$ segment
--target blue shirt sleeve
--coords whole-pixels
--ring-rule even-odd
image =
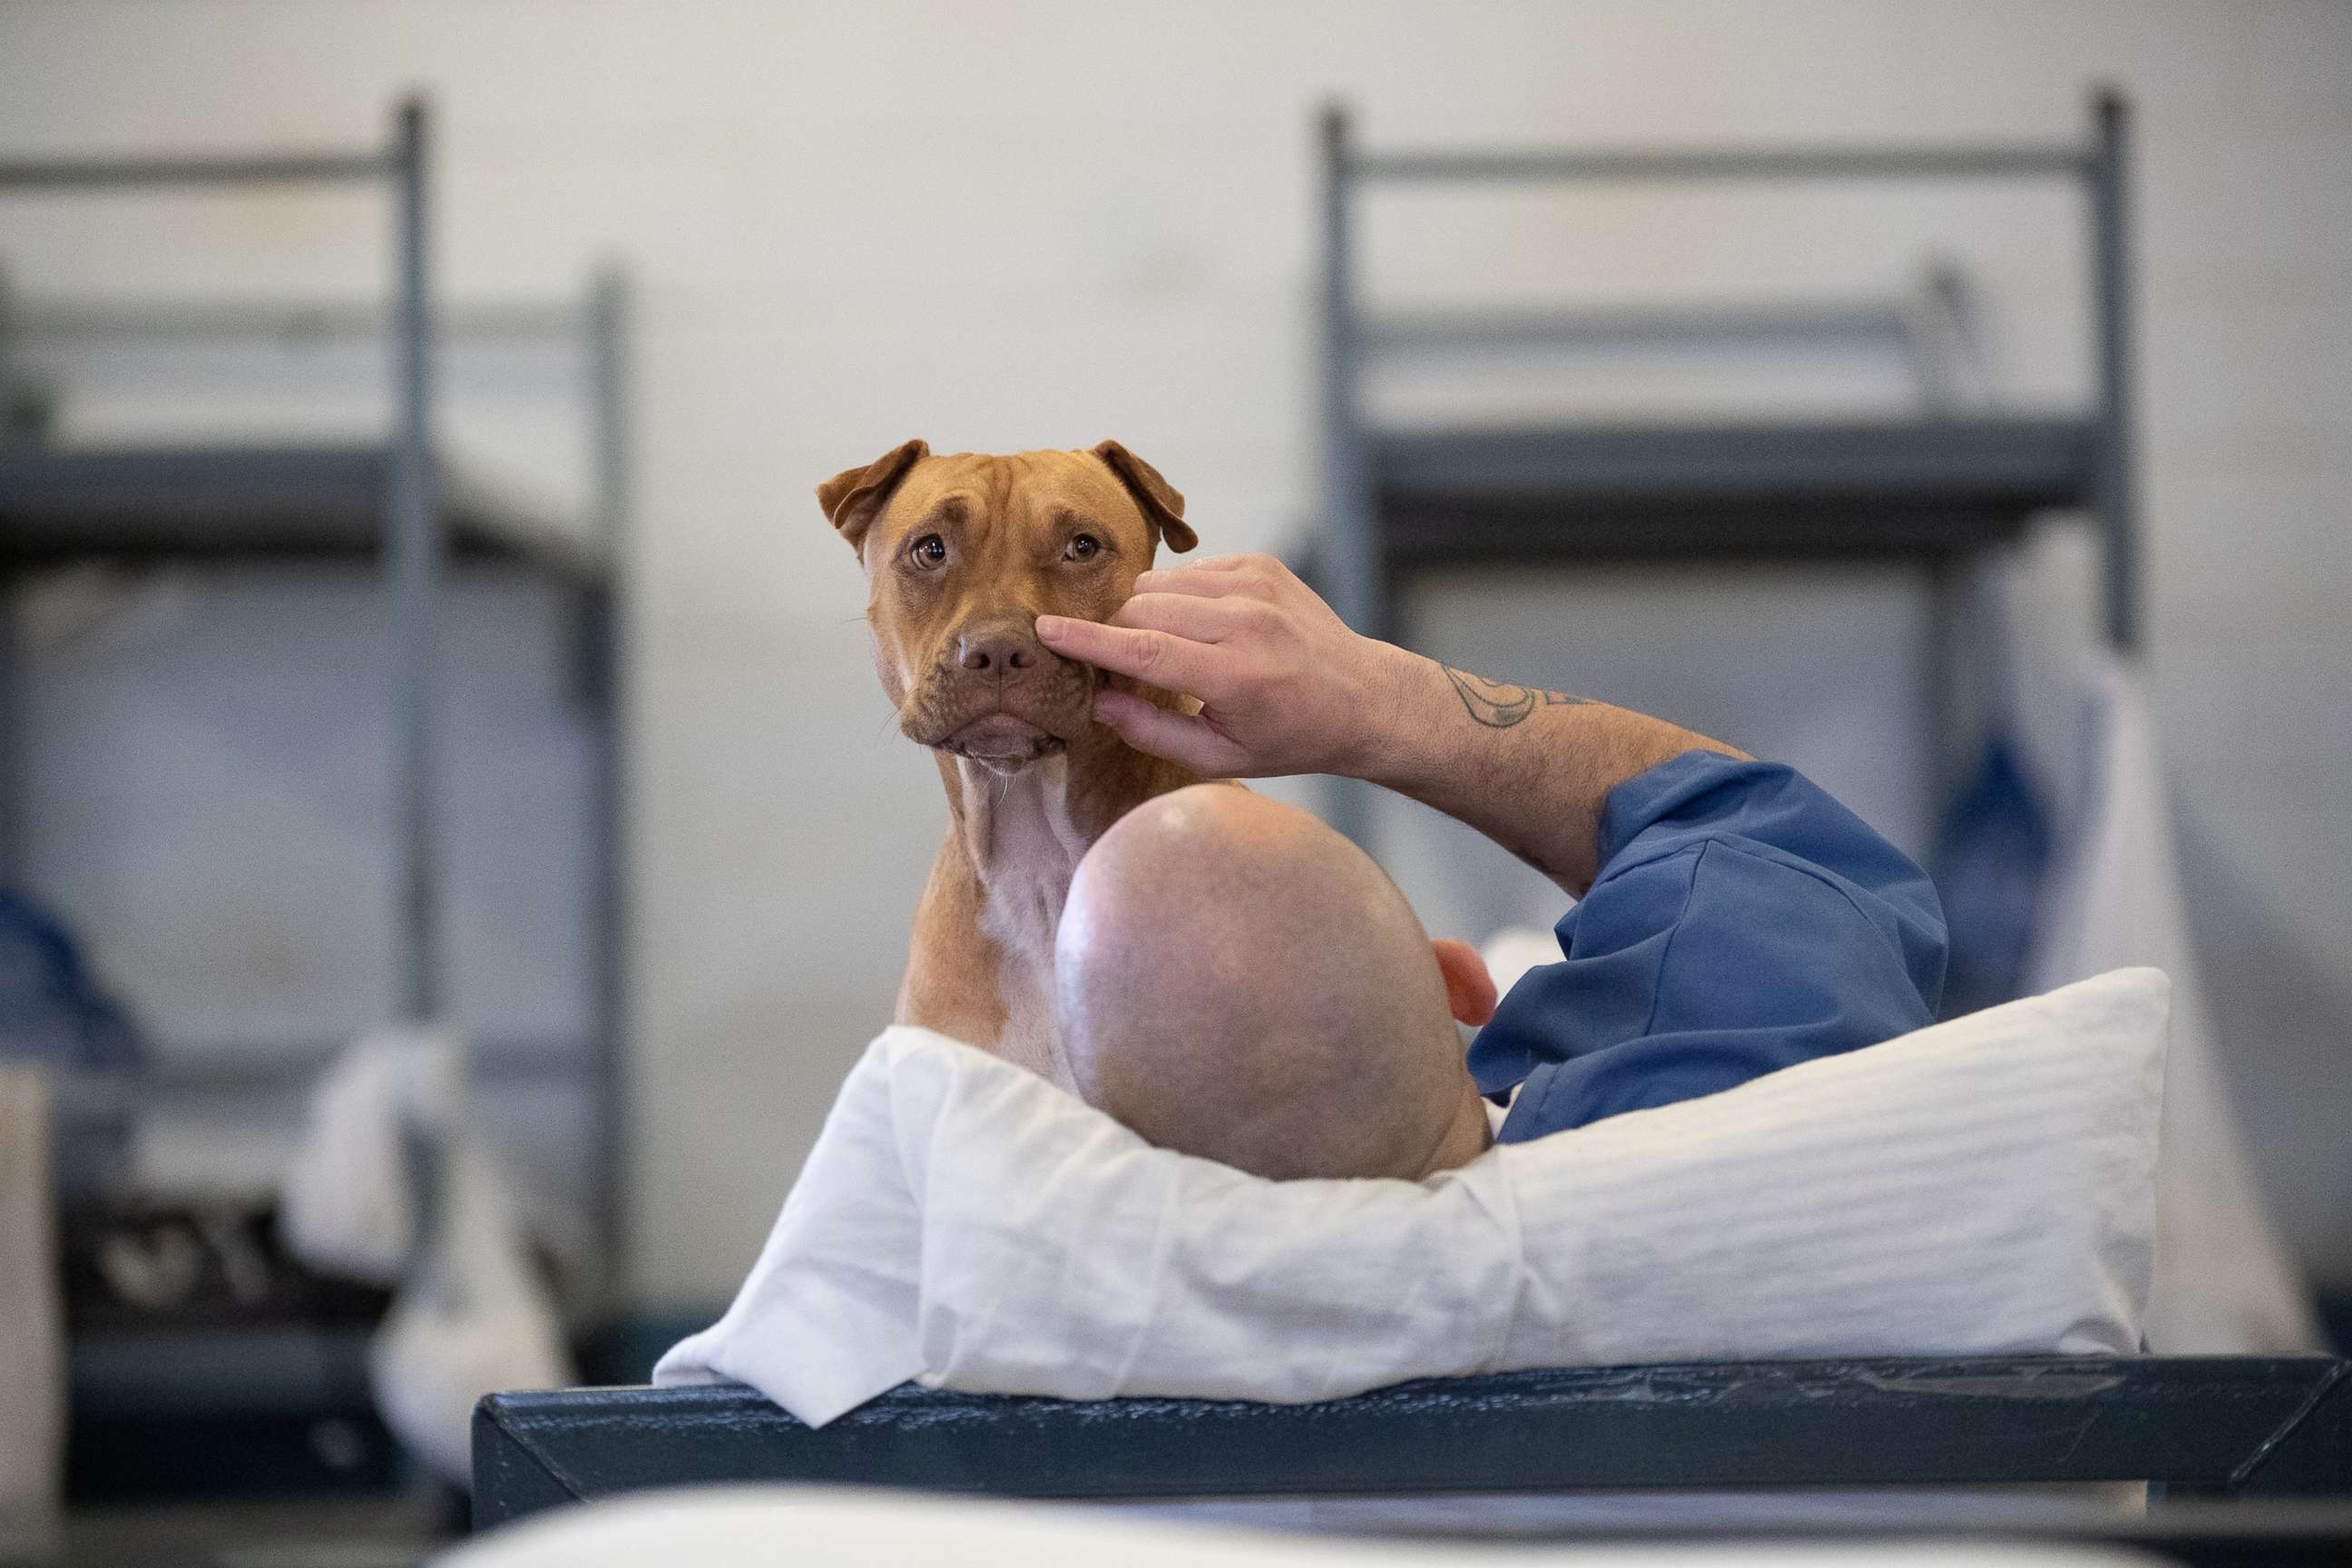
[[[1565,961],[1533,970],[1516,984],[1474,1044],[1469,1063],[1482,1092],[1520,1091],[1498,1137],[1520,1142],[1627,1111],[1712,1094],[1791,1064],[1882,1042],[1932,1022],[1943,983],[1947,928],[1929,879],[1860,819],[1792,769],[1695,750],[1620,784],[1606,799],[1601,826],[1601,871],[1587,895],[1556,927]]]

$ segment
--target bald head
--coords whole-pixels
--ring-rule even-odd
[[[1154,1142],[1270,1177],[1390,1176],[1413,1179],[1472,1158],[1487,1144],[1485,1113],[1466,1070],[1455,1018],[1492,1011],[1492,986],[1459,943],[1434,949],[1399,890],[1366,855],[1307,814],[1234,786],[1209,784],[1160,795],[1129,813],[1095,844],[1079,865],[1059,927],[1055,963],[1057,1012],[1072,1069],[1084,1098]]]

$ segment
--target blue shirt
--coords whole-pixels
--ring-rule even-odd
[[[1948,936],[1938,900],[1926,875],[1848,810],[1790,767],[1692,751],[1654,767],[1611,791],[1601,816],[1599,878],[1555,928],[1565,961],[1532,970],[1514,986],[1470,1050],[1469,1065],[1482,1092],[1520,1090],[1498,1136],[1503,1142],[1528,1140],[1622,1112],[1717,1093],[1786,1066],[1888,1040],[1932,1022],[1943,983]]]

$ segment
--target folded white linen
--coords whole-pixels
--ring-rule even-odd
[[[1084,1398],[1143,1394],[1313,1402],[1417,1377],[1580,1364],[1883,1354],[2121,1353],[2138,1349],[2149,1272],[2153,1175],[2169,987],[2160,971],[2121,971],[1850,1054],[1801,1065],[1719,1094],[1505,1148],[1425,1182],[1266,1181],[1155,1147],[1032,1074],[923,1029],[886,1030],[854,1070],[757,1266],[722,1321],[673,1348],[654,1373],[657,1384],[738,1379],[815,1426],[911,1377],[940,1387]]]
[[[932,1075],[959,1054],[983,1055],[925,1030],[894,1026],[877,1038],[853,1068],[748,1279],[720,1322],[667,1351],[652,1373],[656,1385],[735,1381],[753,1385],[811,1426],[819,1426],[926,1370],[916,1326],[920,1311],[921,1219],[901,1152],[922,1131],[910,1124],[902,1134],[894,1116],[892,1079],[899,1061],[930,1063]]]
[[[462,1045],[453,1034],[432,1026],[387,1026],[358,1040],[331,1066],[313,1092],[310,1125],[281,1184],[280,1227],[289,1250],[314,1268],[396,1287],[394,1301],[368,1347],[371,1384],[379,1414],[414,1458],[449,1485],[469,1484],[471,1409],[485,1394],[502,1390],[558,1387],[575,1381],[559,1313],[530,1262],[509,1198],[510,1180],[463,1115]],[[410,1164],[412,1141],[429,1148],[437,1189],[428,1205]]]

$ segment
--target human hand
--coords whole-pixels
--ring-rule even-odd
[[[1094,715],[1134,747],[1216,777],[1261,776],[1319,772],[1360,774],[1379,745],[1383,726],[1400,717],[1416,658],[1400,648],[1357,634],[1289,570],[1267,555],[1220,557],[1139,576],[1132,597],[1106,624],[1040,616],[1036,634],[1055,653],[1200,700],[1199,714],[1171,713],[1134,694],[1106,688],[1097,692]]]

